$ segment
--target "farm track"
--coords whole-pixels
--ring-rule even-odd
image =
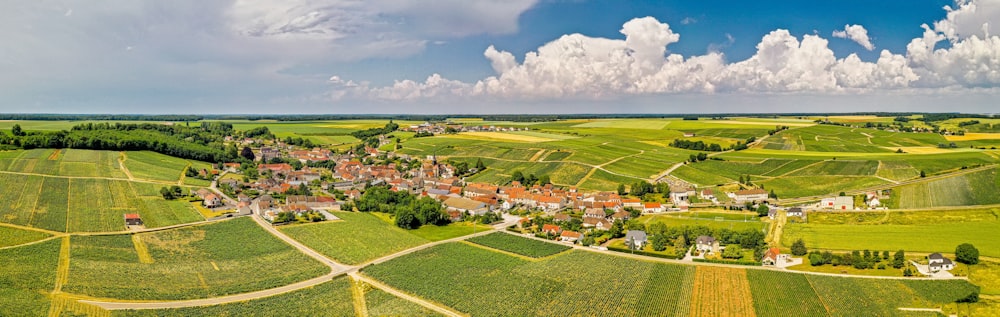
[[[53,175],[36,173],[24,172],[0,171],[0,174],[6,174],[28,176],[33,176],[51,178],[78,179],[108,180],[117,181],[129,181],[143,183],[166,185],[177,185],[174,182],[160,181],[141,179],[132,179],[124,178],[106,177],[84,176],[73,176]],[[196,187],[198,186],[184,185],[180,185],[184,187]]]
[[[350,285],[352,296],[355,315],[359,317],[368,317],[369,315],[366,302],[364,289],[365,283],[356,279],[355,277],[351,276],[350,281]]]
[[[129,169],[126,167],[125,162],[128,158],[126,152],[122,151],[120,156],[118,160],[119,161],[120,169],[125,173],[127,177],[130,181],[134,181],[135,180]]]
[[[953,177],[996,168],[999,164],[992,164],[988,165],[956,171],[951,173],[942,174],[930,176],[923,178],[919,178],[893,183],[848,191],[844,191],[847,195],[851,195],[864,193],[870,191],[889,189],[893,187],[931,181]],[[819,199],[830,196],[832,193],[830,194],[809,196],[784,199],[779,199],[777,203],[784,205],[802,203],[819,200]],[[971,206],[961,206],[967,208]]]
[[[192,164],[191,162],[187,162],[186,166],[183,168],[181,172],[178,180],[176,185],[181,186],[185,185],[183,183],[186,177],[186,174],[189,168],[191,168]]]
[[[400,290],[391,287],[376,280],[357,272],[348,273],[352,278],[367,283],[372,286],[382,290],[393,295],[412,302],[447,316],[458,317],[470,316],[465,314],[444,305],[430,302],[424,299],[406,293]]]

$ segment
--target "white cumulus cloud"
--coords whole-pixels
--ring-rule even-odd
[[[833,37],[849,39],[857,43],[866,49],[870,51],[874,50],[874,46],[871,41],[868,35],[868,31],[861,25],[845,25],[845,30],[840,30],[834,31],[832,34]]]

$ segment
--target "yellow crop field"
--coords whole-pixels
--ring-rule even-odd
[[[489,140],[513,142],[534,143],[553,141],[558,140],[554,138],[546,138],[533,135],[524,135],[500,132],[462,132],[462,133],[451,135],[445,135],[445,137],[479,140]]]
[[[948,135],[944,136],[946,140],[951,141],[964,141],[981,140],[985,140],[1000,139],[1000,133],[967,133],[964,135]]]
[[[697,266],[692,294],[691,316],[755,316],[750,287],[745,270],[719,267],[703,266]]]

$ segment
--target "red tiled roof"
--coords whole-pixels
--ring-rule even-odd
[[[139,215],[134,213],[129,213],[131,214],[126,214],[124,215],[125,219],[140,219],[140,217]]]

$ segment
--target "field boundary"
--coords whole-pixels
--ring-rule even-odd
[[[433,302],[392,287],[385,284],[379,281],[369,277],[359,272],[354,272],[347,274],[355,279],[366,283],[374,287],[393,295],[417,304],[440,313],[446,316],[459,317],[465,317],[469,315],[448,306],[439,303]]]
[[[365,295],[365,283],[356,279],[353,277],[349,277],[352,296],[352,300],[355,314],[360,317],[368,317],[369,315]]]

